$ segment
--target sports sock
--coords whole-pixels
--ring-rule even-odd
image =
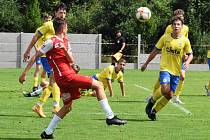
[[[47,86],[44,90],[39,99],[40,102],[44,102],[44,104],[49,97],[51,93],[52,89],[52,87],[51,86]]]
[[[175,93],[175,94],[178,98],[182,90],[184,85],[184,81],[181,80],[180,79],[177,87]]]
[[[111,108],[109,104],[108,105],[108,100],[106,99],[102,99],[104,100],[100,100],[99,102],[101,105],[101,106],[106,114],[106,116],[108,119],[112,119],[114,117],[114,113],[113,113]]]
[[[210,80],[208,84],[208,88],[210,91]]]
[[[55,128],[57,124],[61,119],[60,117],[59,117],[55,114],[53,118],[45,131],[47,135],[49,135],[53,133],[53,131]]]
[[[37,87],[38,87],[38,77],[34,77],[34,85],[32,86]]]
[[[156,101],[155,102],[162,97],[161,91],[161,87],[157,88],[156,88],[153,93],[152,99],[154,100],[152,101]]]
[[[166,99],[163,95],[157,103],[155,107],[154,108],[156,112],[160,111],[169,101],[170,100]]]

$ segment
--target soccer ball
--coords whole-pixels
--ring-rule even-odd
[[[151,12],[149,8],[145,7],[139,7],[136,12],[136,17],[139,21],[144,22],[148,21],[151,17]]]

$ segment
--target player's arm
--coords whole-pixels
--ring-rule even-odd
[[[30,58],[30,52],[33,47],[36,43],[38,39],[42,36],[42,35],[39,31],[35,33],[29,45],[24,53],[23,60],[24,62],[28,59]]]
[[[185,54],[188,56],[185,62],[184,61],[184,66],[185,70],[188,69],[189,65],[193,58],[193,53],[188,53],[190,54]]]
[[[118,51],[121,52],[124,50],[126,44],[125,43],[125,39],[123,37],[122,42],[123,42],[122,45],[121,49]]]
[[[44,54],[42,52],[38,51],[38,53],[37,51],[33,57],[32,57],[27,65],[19,78],[19,81],[22,85],[23,83],[26,79],[26,76],[33,65],[38,57],[42,56]]]
[[[155,57],[159,52],[159,48],[158,50],[155,46],[154,48],[150,54],[146,61],[141,67],[141,71],[144,71],[147,67],[147,66]]]
[[[19,78],[19,82],[23,84],[23,83],[26,79],[26,76],[34,63],[36,59],[44,54],[53,48],[53,43],[51,39],[48,40],[44,43],[39,51],[35,53],[35,54],[30,60],[26,67]]]
[[[124,82],[119,82],[122,94],[122,96],[125,96],[125,89]]]
[[[114,95],[111,81],[110,79],[106,79],[108,88],[109,89],[110,97],[112,97]]]

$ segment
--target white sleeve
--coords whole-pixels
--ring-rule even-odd
[[[47,39],[49,40],[45,41],[40,50],[40,53],[41,51],[44,55],[46,53],[53,48],[53,41],[51,39]]]

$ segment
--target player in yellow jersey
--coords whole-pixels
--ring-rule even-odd
[[[41,74],[41,83],[40,85],[42,86],[39,86],[38,82],[39,74],[40,71],[42,66],[41,67],[42,62],[41,64],[41,58],[39,57],[36,61],[36,65],[34,73],[34,81],[33,85],[32,92],[30,92],[23,95],[26,97],[38,96],[42,91],[42,87],[46,87],[48,84],[48,82],[46,80],[46,73],[44,69],[43,70]],[[41,36],[36,43],[35,46],[35,50],[38,51],[41,46],[44,42],[43,36],[42,38]],[[45,13],[43,17],[44,23],[50,21],[51,21],[52,17],[51,15],[46,14]],[[37,29],[35,33],[35,34],[37,33],[39,29]],[[46,56],[41,56],[44,57]]]
[[[206,92],[207,96],[210,96],[210,80],[207,85],[205,85]],[[208,49],[207,56],[209,69],[210,71],[210,46],[208,46],[207,49]]]
[[[52,91],[53,99],[53,108],[52,112],[55,113],[60,109],[59,105],[60,97],[60,90],[56,83],[55,83],[53,75],[53,72],[50,66],[46,57],[42,57],[42,59],[41,59],[43,67],[47,73],[49,78],[49,84],[43,91],[42,95],[41,95],[38,103],[33,107],[33,111],[39,115],[41,117],[46,117],[46,115],[44,113],[42,108],[44,104],[49,97]],[[39,38],[43,37],[44,41],[45,41],[55,35],[55,33],[53,25],[53,21],[47,21],[49,22],[45,22],[42,26],[38,28],[38,30],[33,37],[27,49],[24,54],[24,58],[23,60],[25,61],[30,58],[30,52],[33,47]],[[55,18],[57,18],[64,19],[66,15],[67,6],[63,3],[59,4],[58,4],[55,9]]]
[[[172,101],[175,103],[182,104],[184,103],[180,100],[179,96],[181,92],[182,88],[183,90],[185,75],[185,71],[183,68],[180,75],[180,80],[176,90],[172,99]],[[178,16],[184,20],[184,11],[182,9],[178,9],[176,10],[175,10],[173,14],[175,15],[173,16]],[[189,30],[188,26],[183,24],[183,26],[181,30],[181,34],[188,38],[188,34]],[[153,90],[153,94],[155,93],[159,93],[157,94],[161,95],[160,92],[161,92],[160,89],[159,79],[158,79],[155,85]],[[174,31],[173,30],[171,23],[170,25],[168,25],[165,31],[165,34],[170,34]],[[183,58],[183,62],[185,61],[184,59],[186,58]]]
[[[172,97],[176,89],[177,85],[178,84],[181,72],[182,58],[185,53],[188,57],[184,63],[184,69],[186,70],[188,67],[190,62],[192,61],[193,57],[192,51],[189,39],[185,37],[185,36],[181,34],[181,30],[183,27],[183,23],[184,23],[183,19],[178,16],[174,16],[172,19],[172,24],[173,32],[170,34],[165,34],[160,38],[155,47],[144,64],[142,65],[141,70],[144,71],[149,63],[149,62],[153,60],[160,50],[161,50],[160,71],[159,76],[161,88],[161,96],[155,93],[152,96],[148,102],[145,109],[146,113],[151,120],[156,120],[156,113],[162,109],[168,102]]]
[[[125,96],[125,91],[123,77],[123,72],[122,72],[124,69],[126,64],[126,60],[122,58],[117,61],[117,66],[115,66],[111,65],[104,69],[104,70],[97,74],[93,75],[93,79],[100,81],[103,85],[104,89],[106,89],[108,87],[110,95],[110,97],[114,96],[114,94],[112,86],[112,81],[113,83],[116,79],[120,85],[121,90],[122,94],[122,96]]]

